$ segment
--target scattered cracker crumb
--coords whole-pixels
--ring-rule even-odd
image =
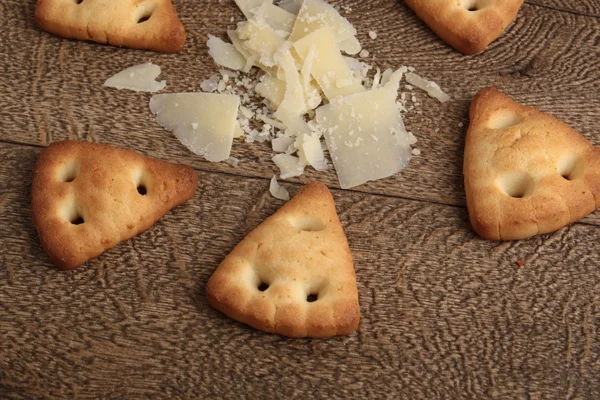
[[[525,260],[521,259],[520,259],[516,261],[517,266],[520,268],[522,268],[525,264]]]

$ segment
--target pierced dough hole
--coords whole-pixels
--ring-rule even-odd
[[[79,5],[79,4],[83,3],[84,0],[74,0],[75,4]]]
[[[62,217],[73,225],[79,225],[84,224],[86,220],[86,216],[84,211],[84,207],[73,198],[61,206],[63,207],[61,211]]]
[[[561,157],[558,163],[557,168],[558,173],[565,179],[569,181],[577,180],[582,178],[584,173],[586,164],[584,159],[578,156],[573,154],[569,154]]]
[[[263,292],[269,289],[270,285],[264,282],[261,282],[258,286],[258,290],[261,292]]]
[[[316,294],[310,294],[308,295],[306,300],[310,303],[315,302],[318,300],[318,293]]]
[[[81,166],[79,162],[74,160],[65,164],[61,169],[59,173],[59,177],[58,178],[60,182],[72,182],[76,179],[79,174]]]
[[[139,195],[144,196],[148,195],[151,190],[153,182],[151,174],[144,170],[136,170],[133,175],[133,182]]]
[[[491,117],[488,126],[492,129],[503,129],[520,124],[520,123],[524,121],[522,117],[508,110],[504,110],[496,113]]]
[[[518,172],[506,175],[498,179],[497,183],[501,191],[508,196],[515,198],[522,198],[526,197],[532,193],[534,189],[534,182],[532,177],[527,172]]]
[[[138,6],[138,10],[136,14],[136,20],[135,18],[136,23],[140,24],[145,22],[149,20],[152,16],[154,12],[156,6],[152,3],[144,3]]]
[[[321,231],[325,229],[325,225],[323,221],[319,218],[312,216],[309,215],[305,216],[297,217],[291,220],[291,224],[296,228],[305,231]]]

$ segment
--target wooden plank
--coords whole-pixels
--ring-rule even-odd
[[[464,135],[468,121],[467,110],[472,95],[483,86],[497,85],[520,101],[551,113],[570,124],[599,145],[600,99],[596,94],[600,75],[598,59],[599,20],[538,7],[525,6],[514,25],[482,55],[467,57],[458,54],[444,44],[398,0],[384,0],[374,7],[368,2],[351,2],[352,11],[346,15],[357,25],[362,43],[375,57],[375,63],[383,68],[412,65],[425,76],[437,80],[454,98],[444,105],[416,91],[422,114],[408,113],[405,124],[418,138],[422,155],[414,158],[409,168],[395,177],[361,186],[356,190],[458,205],[464,205],[461,168]],[[3,7],[0,18],[5,30],[5,43],[0,49],[0,57],[5,60],[0,78],[0,90],[7,95],[0,98],[0,140],[40,145],[66,138],[105,142],[133,148],[148,154],[191,164],[202,170],[213,170],[248,176],[269,177],[278,172],[271,160],[273,154],[267,144],[249,144],[237,139],[232,155],[242,160],[237,170],[223,163],[211,164],[187,151],[174,137],[156,124],[148,109],[150,95],[104,88],[101,83],[111,74],[150,58],[163,67],[163,78],[167,79],[169,91],[199,90],[200,82],[218,70],[208,57],[205,43],[208,33],[223,34],[231,23],[230,18],[240,19],[241,15],[231,2],[208,1],[201,14],[192,0],[177,2],[177,8],[187,28],[189,38],[184,53],[177,55],[165,55],[61,39],[39,31],[31,24],[33,0]],[[336,172],[318,173],[312,170],[295,182],[318,180],[332,186],[337,186]],[[377,30],[378,38],[375,42],[367,36],[368,30]]]
[[[600,228],[580,225],[529,240],[502,244],[480,240],[471,233],[464,209],[335,189],[333,193],[355,260],[362,316],[358,333],[328,340],[293,340],[258,332],[232,321],[210,308],[203,297],[204,285],[220,261],[245,234],[283,204],[268,194],[266,180],[200,172],[200,187],[194,199],[171,212],[147,232],[115,248],[72,273],[55,270],[41,250],[31,221],[29,206],[31,171],[39,149],[1,144],[0,176],[13,178],[0,180],[0,389],[1,398],[282,398],[309,397],[319,399],[368,398],[446,399],[471,398],[599,398],[600,342],[595,339],[600,323],[600,274],[598,254],[592,244],[600,241]],[[293,194],[300,188],[294,184],[284,184]]]
[[[415,159],[406,171],[390,179],[364,185],[359,190],[460,205],[464,203],[461,170],[462,148],[470,97],[481,87],[495,84],[519,100],[562,118],[598,144],[600,139],[594,136],[600,120],[600,100],[592,89],[600,79],[597,42],[600,36],[597,20],[540,8],[525,7],[516,22],[501,39],[482,55],[473,57],[461,56],[442,43],[400,2],[389,0],[376,7],[363,3],[352,3],[353,11],[348,16],[358,24],[361,40],[382,68],[407,64],[414,66],[426,76],[436,79],[455,98],[451,103],[442,105],[418,92],[422,114],[413,113],[406,116],[407,127],[417,135],[423,154]],[[35,30],[25,11],[32,4],[4,9],[5,21],[13,21],[8,30],[8,43],[0,51],[12,58],[0,80],[0,88],[9,95],[0,99],[0,111],[6,126],[0,133],[0,139],[33,144],[44,144],[67,137],[125,145],[148,153],[186,162],[204,170],[227,171],[243,175],[269,177],[278,171],[270,160],[273,155],[267,145],[249,144],[237,141],[232,155],[242,160],[240,168],[235,170],[224,164],[210,164],[191,154],[168,133],[156,125],[148,110],[149,95],[103,88],[100,84],[113,73],[151,57],[162,67],[171,91],[198,90],[201,81],[217,70],[207,55],[205,43],[207,33],[223,33],[230,24],[230,16],[240,17],[232,4],[209,4],[200,22],[193,1],[178,3],[181,16],[188,29],[189,41],[182,55],[168,56],[60,39]],[[338,184],[334,171],[319,174],[313,171],[297,181],[316,179],[332,185]],[[372,28],[380,35],[376,43],[370,40],[366,34]],[[25,52],[22,43],[33,43],[31,50]],[[369,23],[359,23],[359,17]]]

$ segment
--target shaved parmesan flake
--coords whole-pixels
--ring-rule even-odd
[[[321,107],[316,112],[317,120],[324,133],[331,156],[337,172],[341,187],[345,189],[360,185],[369,181],[388,177],[395,174],[408,165],[410,158],[410,147],[401,142],[396,136],[407,137],[396,104],[396,93],[386,88],[381,88],[370,91],[336,99],[329,104]]]
[[[238,168],[239,162],[239,160],[238,159],[233,157],[229,157],[225,162],[229,165],[233,167],[234,168]]]
[[[432,81],[425,80],[420,76],[412,72],[408,72],[406,75],[406,81],[415,86],[427,92],[429,96],[437,99],[442,103],[446,102],[451,99],[447,94],[442,91],[438,84]]]
[[[284,45],[285,39],[278,34],[272,27],[268,25],[264,18],[258,16],[244,23],[240,23],[237,30],[238,36],[242,40],[245,47],[258,55],[260,63],[267,67],[275,67],[276,63],[273,58],[276,51]]]
[[[225,42],[219,38],[210,35],[207,43],[209,48],[209,53],[217,64],[234,70],[242,70],[246,64],[246,59],[233,45]]]
[[[255,90],[258,94],[270,101],[274,105],[275,109],[279,107],[284,98],[286,87],[286,83],[274,76],[269,75],[265,75],[262,80],[256,85]]]
[[[156,92],[162,90],[167,85],[165,80],[158,82],[155,79],[160,75],[161,71],[159,66],[149,62],[130,67],[116,74],[109,78],[104,82],[103,86],[119,89],[126,89],[141,92]]]
[[[319,138],[317,136],[309,135],[304,135],[302,138],[302,152],[306,162],[318,171],[324,171],[328,169],[327,162],[325,159],[324,155]]]
[[[371,39],[374,40],[376,39],[378,35],[377,35],[376,31],[369,31],[368,34]]]
[[[273,0],[235,0],[235,2],[238,7],[242,12],[247,19],[252,18],[253,14],[253,10],[261,6],[264,2],[271,4]]]
[[[242,137],[244,133],[244,132],[241,126],[240,125],[238,121],[235,126],[234,131],[233,137],[236,138]]]
[[[283,179],[300,176],[304,171],[304,165],[300,161],[298,157],[293,156],[285,154],[279,154],[273,157],[274,162],[280,170],[280,178]]]
[[[360,43],[356,37],[353,36],[343,41],[339,42],[339,46],[341,50],[347,54],[351,55],[355,55],[359,53],[360,52],[362,48]]]
[[[306,60],[309,56],[312,49],[315,49],[314,60],[312,62],[311,75],[315,78],[326,97],[330,100],[336,97],[357,93],[365,90],[359,82],[354,79],[354,76],[341,54],[339,49],[336,45],[332,31],[327,27],[323,27],[299,40],[294,44],[294,48],[301,59]]]
[[[270,192],[272,196],[276,198],[281,200],[288,201],[290,198],[289,193],[284,187],[280,186],[275,175],[271,178],[270,185]]]
[[[166,129],[172,131],[182,143],[193,152],[203,156],[209,161],[213,162],[224,161],[229,158],[233,139],[237,124],[236,120],[240,103],[239,96],[207,93],[179,93],[175,94],[161,94],[153,96],[150,101],[150,109],[156,116],[157,122]]]
[[[294,14],[290,13],[283,9],[268,2],[264,2],[262,5],[253,11],[255,16],[260,16],[276,31],[281,31],[286,33],[286,36],[289,35],[294,25],[296,18]]]
[[[275,56],[276,61],[285,74],[286,88],[284,99],[278,109],[275,113],[275,117],[281,121],[293,132],[297,135],[305,133],[310,133],[310,129],[302,117],[302,115],[308,111],[304,96],[304,91],[300,79],[300,75],[296,68],[295,62],[289,49],[278,52]]]
[[[356,39],[356,30],[346,18],[342,17],[334,7],[322,0],[304,0],[291,34],[289,40],[294,42],[302,38],[323,27],[329,27],[334,34],[335,40],[345,52],[348,48],[351,52],[348,54],[357,54],[360,49],[360,45]]]
[[[290,137],[279,137],[281,138],[276,138],[272,140],[272,150],[278,153],[283,153],[287,151],[290,146],[295,142],[294,138]]]
[[[278,4],[278,6],[290,13],[294,15],[298,15],[299,12],[303,2],[303,0],[281,0]]]

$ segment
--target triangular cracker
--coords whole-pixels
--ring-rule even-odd
[[[107,145],[84,142],[63,141],[51,144],[40,153],[35,168],[32,187],[32,207],[33,221],[38,231],[41,243],[53,262],[62,269],[73,269],[90,259],[148,229],[172,208],[190,199],[196,190],[198,178],[194,170],[190,167],[147,158],[133,151]]]
[[[499,37],[515,18],[524,0],[405,0],[406,4],[444,41],[459,51],[465,54],[474,54],[483,51],[488,45]]]
[[[554,117],[517,103],[491,86],[480,91],[473,100],[470,110],[470,122],[465,145],[464,173],[467,204],[472,225],[478,234],[484,238],[494,240],[514,240],[554,231],[582,218],[600,206],[600,151],[576,131]]]
[[[105,43],[110,45],[141,49],[147,49],[167,53],[175,53],[181,51],[184,45],[186,36],[184,28],[170,0],[38,0],[35,11],[35,20],[37,25],[44,30],[62,37]]]
[[[232,318],[263,331],[277,333],[292,337],[326,337],[351,333],[357,328],[360,316],[356,281],[352,258],[346,237],[336,211],[333,199],[327,187],[321,184],[312,183],[305,186],[296,196],[244,238],[219,266],[207,284],[206,293],[209,303]]]

